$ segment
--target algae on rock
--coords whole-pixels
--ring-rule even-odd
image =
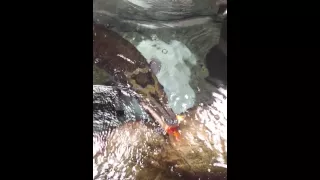
[[[101,85],[108,81],[109,81],[110,77],[110,75],[103,70],[99,68],[95,65],[93,65],[93,85]]]

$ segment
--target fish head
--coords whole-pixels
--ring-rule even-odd
[[[166,104],[162,104],[156,101],[155,99],[151,98],[146,101],[141,103],[143,107],[150,115],[160,126],[166,133],[167,135],[172,136],[178,141],[180,140],[179,124],[177,117],[171,109],[172,108],[168,108]]]

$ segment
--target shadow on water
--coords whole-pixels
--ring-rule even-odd
[[[219,80],[225,85],[227,85],[227,57],[220,49],[218,45],[214,47],[213,47],[207,55],[206,58],[206,65],[209,71],[209,78],[211,79],[215,79]]]
[[[215,79],[220,80],[226,87],[227,85],[227,19],[225,19],[222,24],[220,35],[219,44],[213,47],[206,56],[206,58],[205,62],[207,67],[209,71],[209,79]]]
[[[211,48],[205,57],[204,63],[200,62],[199,65],[201,66],[194,66],[186,61],[185,62],[189,67],[192,73],[191,72],[190,84],[193,89],[196,93],[195,105],[202,103],[206,104],[210,104],[214,101],[214,97],[211,94],[214,92],[219,93],[218,89],[221,87],[226,88],[227,86],[227,27],[227,20],[222,22],[219,43]],[[206,70],[208,74],[204,81],[198,73],[200,73]]]

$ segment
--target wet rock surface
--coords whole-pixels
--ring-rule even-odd
[[[149,118],[145,111],[140,106],[135,98],[136,94],[132,91],[128,89],[115,86],[94,85],[93,88],[93,132],[100,132],[108,130],[110,128],[112,129],[118,127],[123,124],[129,121],[138,121],[136,120],[148,121]]]
[[[190,17],[201,16],[210,16],[215,14],[218,10],[216,0],[93,0],[93,8],[94,12],[99,12],[103,11],[108,12],[111,14],[115,14],[123,19],[146,20],[148,21],[153,20],[166,20],[164,21],[182,19]]]
[[[180,41],[190,48],[192,52],[196,54],[200,61],[204,59],[205,55],[212,46],[218,43],[220,31],[220,23],[215,22],[217,12],[219,8],[215,1],[209,0],[138,0],[95,0],[93,3],[93,18],[96,22],[110,26],[113,29],[124,36],[132,36],[132,32],[139,33],[134,35],[136,37],[134,45],[144,40],[140,38],[151,39],[151,35],[156,35],[163,41],[169,43],[170,40],[176,40]]]
[[[111,87],[103,86],[93,86],[93,131],[96,132],[101,132],[106,130],[110,127],[117,127],[122,123],[118,120],[117,115],[116,106],[115,102],[118,101],[118,93],[116,89]]]

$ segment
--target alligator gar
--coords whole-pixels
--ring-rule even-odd
[[[155,118],[159,123],[160,125],[164,123],[170,126],[177,126],[176,116],[172,110],[168,106],[168,100],[163,88],[154,74],[153,74],[147,61],[137,49],[129,42],[113,31],[100,24],[93,23],[93,63],[94,65],[112,75],[115,81],[125,85],[129,85],[131,89],[140,94],[139,101],[143,102],[144,106],[148,106],[158,113],[163,118]]]

